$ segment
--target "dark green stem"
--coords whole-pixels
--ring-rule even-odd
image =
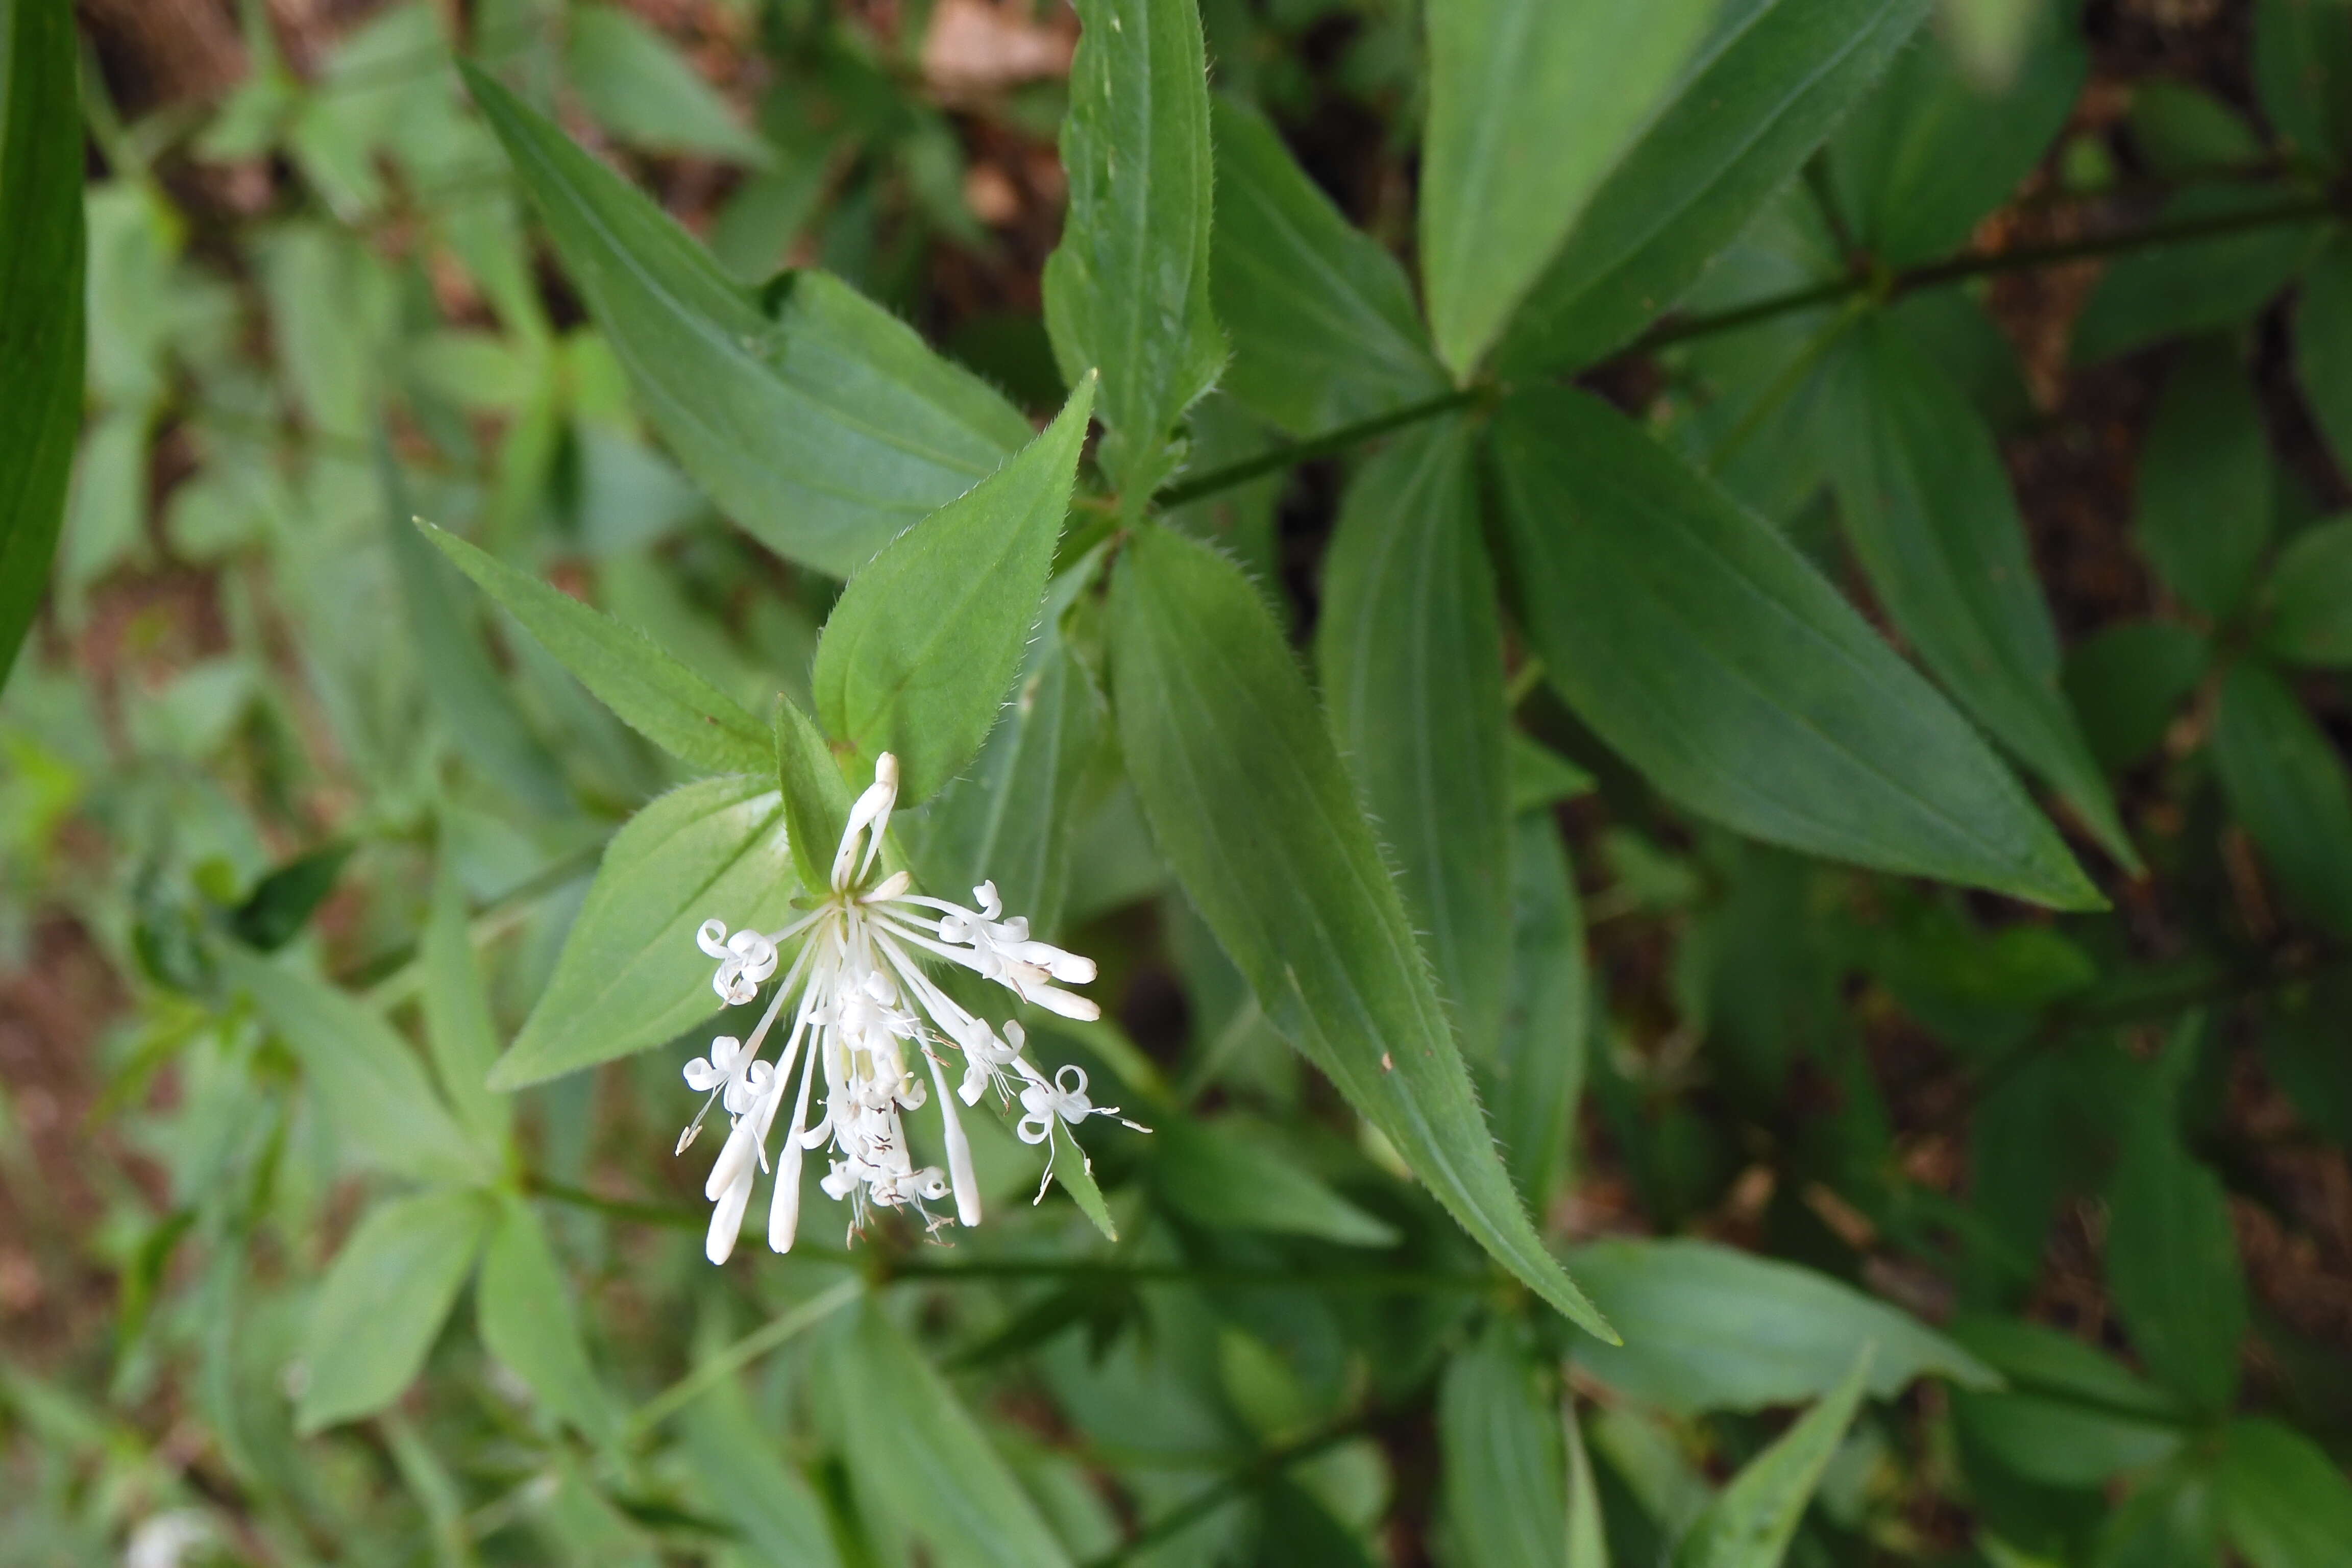
[[[1672,344],[1738,330],[1791,312],[1823,306],[1881,289],[1885,303],[1916,291],[1982,277],[2107,257],[2154,246],[2208,238],[2327,218],[2336,211],[2328,201],[2316,197],[2242,212],[2160,222],[2117,233],[1992,252],[1969,252],[1885,275],[1862,267],[1840,278],[1777,294],[1724,310],[1662,320],[1604,363],[1613,363],[1644,355]],[[1163,488],[1152,500],[1162,510],[1180,506],[1311,459],[1337,454],[1404,426],[1495,399],[1507,388],[1478,384],[1259,454]]]

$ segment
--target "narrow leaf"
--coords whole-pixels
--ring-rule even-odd
[[[1108,1241],[1117,1242],[1118,1237],[1116,1222],[1094,1176],[1089,1157],[1077,1142],[1069,1126],[1057,1118],[1048,1121],[1052,1150],[1052,1175],[1069,1194],[1075,1204]]]
[[[495,1023],[474,947],[464,894],[446,852],[422,942],[423,1003],[427,1043],[442,1089],[461,1121],[493,1156],[503,1156],[511,1123],[512,1101],[488,1089],[487,1079],[499,1051]]]
[[[2352,519],[2341,519],[2313,526],[2294,537],[2281,552],[2269,578],[2263,646],[2276,658],[2294,663],[2339,668],[2352,665]]]
[[[1500,1031],[1491,1061],[1471,1055],[1486,1072],[1487,1100],[1496,1138],[1519,1191],[1533,1213],[1545,1214],[1567,1164],[1570,1136],[1585,1079],[1592,996],[1581,909],[1566,847],[1549,811],[1522,812],[1514,822],[1511,849],[1511,920],[1508,974]]]
[[[1216,177],[1211,282],[1217,318],[1232,339],[1233,359],[1223,377],[1224,391],[1293,436],[1303,437],[1370,417],[1444,393],[1449,383],[1428,346],[1402,268],[1378,242],[1354,227],[1294,160],[1271,125],[1255,110],[1221,96],[1213,106]]]
[[[589,1361],[568,1284],[539,1215],[522,1198],[501,1194],[478,1285],[478,1324],[485,1347],[562,1418],[594,1441],[605,1441],[618,1429],[612,1405]]]
[[[1568,1469],[1557,1377],[1507,1323],[1496,1320],[1473,1345],[1453,1356],[1439,1392],[1437,1418],[1447,1526],[1462,1568],[1558,1568],[1569,1533]]]
[[[1069,1558],[971,1415],[917,1349],[875,1303],[863,1303],[840,1333],[839,1346],[848,1457],[858,1479],[890,1510],[896,1523],[920,1541],[940,1568],[1066,1568]]]
[[[304,1433],[377,1411],[393,1402],[417,1374],[475,1258],[492,1215],[489,1198],[477,1190],[445,1190],[384,1202],[370,1212],[339,1253],[313,1308],[304,1341],[298,1425]]]
[[[1420,250],[1432,326],[1440,356],[1457,376],[1467,376],[1570,232],[1603,178],[1657,109],[1716,9],[1715,0],[1656,0],[1634,7],[1602,0],[1454,0],[1427,7],[1429,95],[1421,176]]]
[[[1244,1229],[1312,1237],[1346,1246],[1380,1247],[1396,1245],[1398,1231],[1340,1196],[1309,1170],[1283,1154],[1267,1137],[1230,1125],[1216,1125],[1174,1115],[1156,1122],[1152,1150],[1160,1195],[1186,1217],[1211,1229]]]
[[[2324,927],[2340,935],[2352,935],[2352,786],[2338,752],[2275,673],[2248,662],[2232,669],[2224,680],[2213,731],[2214,757],[2231,809],[2292,901]]]
[[[1069,500],[1095,393],[1095,378],[1083,376],[1054,424],[999,471],[890,543],[849,583],[831,615],[817,649],[812,682],[818,717],[832,738],[848,748],[856,771],[866,776],[880,752],[894,752],[900,767],[900,798],[911,806],[927,801],[970,761],[999,718],[1034,627]]]
[[[2341,1562],[2346,1542],[2352,1540],[2352,1487],[2335,1460],[2308,1437],[2269,1419],[2234,1422],[2225,1431],[2217,1479],[2224,1531],[2231,1546],[2253,1568],[2323,1568]]]
[[[1879,600],[1920,657],[1965,710],[2062,794],[2115,858],[2129,869],[2139,866],[2104,778],[2062,689],[2057,640],[2010,485],[1990,430],[1956,385],[1889,324],[1878,321],[1864,327],[1843,365],[1843,398],[1837,463],[1842,519]]]
[[[1582,393],[1547,391],[1515,396],[1497,416],[1496,448],[1507,528],[1521,584],[1526,626],[1553,683],[1589,724],[1676,801],[1745,833],[1834,858],[1973,885],[2063,908],[2097,908],[2101,900],[2020,786],[1958,714],[1891,650],[1794,548],[1614,411]]]
[[[1225,354],[1209,296],[1213,173],[1204,45],[1194,0],[1075,0],[1082,32],[1070,71],[1070,103],[1061,131],[1062,161],[1070,185],[1062,242],[1047,261],[1044,277],[1045,313],[1063,376],[1073,386],[1090,367],[1102,374],[1100,415],[1108,434],[1102,460],[1117,489],[1139,505],[1168,470],[1165,439],[1184,411],[1213,384]]]
[[[709,1506],[740,1531],[753,1561],[798,1568],[838,1568],[840,1560],[827,1525],[824,1504],[800,1471],[779,1452],[774,1436],[758,1419],[737,1378],[719,1379],[683,1412],[680,1425],[685,1450],[704,1489]]]
[[[2330,241],[2313,261],[2301,288],[2293,326],[2296,377],[2314,419],[2340,467],[2352,467],[2352,240],[2340,237]]]
[[[817,890],[828,888],[833,857],[845,831],[854,795],[821,731],[797,705],[787,698],[778,700],[774,724],[775,751],[788,842],[803,889]]]
[[[2262,413],[2249,377],[2233,345],[2217,342],[2189,346],[2175,360],[2144,441],[2137,477],[2136,527],[2140,548],[2168,584],[2192,606],[2217,619],[2233,615],[2252,585],[2270,539],[2275,510],[2272,466]]]
[[[492,1173],[492,1162],[479,1144],[467,1135],[436,1096],[421,1062],[381,1015],[291,962],[271,962],[226,948],[219,955],[224,978],[251,997],[259,1013],[301,1063],[305,1076],[335,1131],[362,1158],[385,1171],[423,1179],[470,1182]]]
[[[2236,329],[2246,323],[2288,284],[2328,233],[2316,214],[2293,222],[2265,223],[2234,232],[2142,246],[2111,264],[2076,322],[2073,350],[2078,362],[2091,363],[2180,334]],[[2159,219],[2168,225],[2254,217],[2296,206],[2295,193],[2274,185],[2221,184],[2189,186],[2167,202]]]
[[[1811,1496],[1849,1427],[1868,1385],[1873,1347],[1864,1342],[1843,1381],[1769,1447],[1742,1468],[1692,1525],[1675,1552],[1675,1568],[1778,1568]]]
[[[686,468],[737,521],[781,554],[832,574],[845,575],[906,526],[971,488],[1029,437],[1025,419],[982,380],[933,354],[911,330],[838,280],[815,271],[791,275],[764,308],[655,205],[486,74],[464,67],[469,87],[547,222],[571,276],[625,368],[643,408]]]
[[[1900,1311],[1822,1274],[1703,1241],[1624,1241],[1590,1243],[1570,1252],[1570,1262],[1615,1316],[1642,1329],[1623,1348],[1579,1347],[1579,1365],[1624,1395],[1682,1415],[1714,1409],[1749,1410],[1815,1397],[1837,1385],[1858,1343],[1876,1345],[1868,1387],[1877,1397],[1892,1397],[1920,1375],[1944,1376],[1968,1388],[1996,1384],[1993,1372],[1958,1345]]]
[[[599,122],[624,142],[657,153],[700,153],[763,166],[772,157],[764,142],[738,123],[726,100],[702,78],[669,41],[643,20],[616,5],[593,3],[573,8],[567,20],[567,79]]]
[[[1622,344],[1681,298],[1714,257],[1733,242],[1872,86],[1927,13],[1931,0],[1747,0],[1731,7],[1697,53],[1679,92],[1615,168],[1515,317],[1496,355],[1497,369],[1507,376],[1587,364]]]
[[[718,772],[761,771],[768,764],[769,738],[764,727],[710,683],[645,636],[550,585],[505,564],[459,537],[420,521],[426,536],[493,600],[510,612],[545,648],[625,722],[683,761]]]
[[[4,685],[47,585],[81,420],[85,352],[85,254],[83,118],[79,100],[80,58],[71,7],[61,0],[0,0],[0,187],[10,220],[0,227],[0,685]]]
[[[696,932],[705,919],[721,919],[730,929],[774,930],[789,918],[800,884],[788,856],[785,811],[778,793],[764,780],[722,777],[691,783],[654,800],[612,839],[549,982],[519,1037],[490,1074],[492,1089],[513,1089],[671,1040],[718,1011],[710,961],[697,946]]]
[[[1455,420],[1413,429],[1362,468],[1348,489],[1327,563],[1316,645],[1334,730],[1396,864],[1409,917],[1425,942],[1465,1047],[1475,1057],[1491,1053],[1499,1028],[1508,955],[1510,831],[1503,640],[1493,575],[1481,538],[1469,431]]]
[[[1265,605],[1238,569],[1207,547],[1155,526],[1132,537],[1116,572],[1110,616],[1114,700],[1129,776],[1161,852],[1277,1027],[1377,1127],[1471,1236],[1570,1320],[1612,1341],[1615,1335],[1545,1249],[1519,1205],[1482,1118],[1430,973],[1314,698]]]

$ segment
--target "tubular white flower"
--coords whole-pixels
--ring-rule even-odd
[[[897,797],[898,765],[887,752],[877,759],[873,784],[853,803],[823,897],[814,910],[776,932],[734,931],[714,918],[698,931],[698,945],[717,963],[712,989],[731,1005],[748,1004],[778,969],[783,947],[799,938],[798,950],[749,1039],[721,1037],[685,1068],[686,1083],[707,1099],[677,1144],[682,1153],[715,1102],[724,1107],[731,1125],[704,1189],[715,1205],[706,1252],[715,1264],[731,1255],[777,1113],[789,1091],[794,1103],[776,1163],[768,1243],[778,1253],[792,1248],[800,1219],[800,1176],[804,1151],[829,1150],[823,1192],[849,1205],[852,1237],[877,1209],[910,1207],[932,1231],[950,1222],[927,1205],[953,1195],[956,1223],[978,1226],[983,1207],[956,1100],[971,1106],[992,1086],[1006,1104],[1018,1093],[1024,1111],[1019,1134],[1032,1144],[1049,1141],[1054,1119],[1071,1124],[1118,1110],[1090,1104],[1084,1069],[1066,1065],[1049,1080],[1025,1059],[1026,1037],[1017,1021],[994,1026],[957,1003],[925,972],[925,963],[953,963],[1066,1018],[1099,1018],[1097,1004],[1056,984],[1087,984],[1097,973],[1093,961],[1031,938],[1025,918],[1006,918],[994,883],[982,882],[969,907],[918,893],[904,869],[873,879]],[[915,1165],[907,1142],[905,1117],[937,1100],[948,1168]],[[764,1040],[788,1005],[794,1020],[773,1065],[760,1058]],[[961,1051],[965,1067],[953,1094],[940,1050]]]

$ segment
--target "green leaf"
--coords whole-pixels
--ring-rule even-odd
[[[493,1214],[489,1198],[476,1189],[437,1191],[381,1203],[366,1215],[339,1253],[313,1307],[303,1342],[303,1377],[298,1405],[298,1426],[305,1434],[380,1410],[393,1402],[417,1374],[475,1259]]]
[[[993,879],[1007,909],[1028,917],[1033,933],[1049,940],[1058,929],[1069,880],[1071,844],[1086,806],[1081,792],[1088,769],[1102,749],[1105,715],[1095,688],[1063,637],[1061,614],[1096,582],[1100,556],[1064,572],[1050,586],[1044,616],[1011,705],[971,766],[938,795],[916,833],[909,854],[923,887],[954,892]]]
[[[2216,764],[2232,813],[2249,834],[2274,877],[2295,904],[2323,926],[2341,935],[2352,935],[2352,787],[2336,750],[2275,673],[2253,664],[2241,664],[2224,680],[2212,738]]]
[[[2139,864],[2095,761],[2061,688],[2058,642],[2007,477],[1990,432],[1958,387],[1893,328],[1875,321],[1864,326],[1844,364],[1843,416],[1831,422],[1838,431],[1838,494],[1843,522],[1880,601],[1909,643],[1962,708],[2063,796],[2121,865],[2137,871]]]
[[[512,1100],[489,1090],[486,1082],[499,1053],[497,1028],[474,948],[465,896],[452,866],[454,857],[445,851],[422,943],[423,1004],[427,1044],[442,1090],[477,1140],[494,1154],[504,1154],[511,1126]]]
[[[1843,214],[1860,244],[1878,261],[1896,268],[1942,257],[1964,245],[1983,217],[2003,203],[2042,162],[2075,104],[2087,72],[2088,56],[2074,23],[2062,20],[2053,7],[2035,5],[2024,54],[2015,73],[1996,89],[1971,80],[1960,67],[1942,28],[1900,54],[1874,92],[1846,120],[1832,144],[1834,182]]]
[[[466,67],[467,80],[546,220],[571,277],[628,374],[644,410],[687,468],[733,519],[781,554],[834,575],[847,575],[900,530],[968,489],[1030,437],[1026,420],[980,379],[933,354],[911,330],[835,279],[815,272],[794,273],[769,290],[770,309],[728,278],[709,254],[646,198],[488,76]]]
[[[513,1089],[671,1040],[718,1012],[710,960],[696,945],[697,930],[706,919],[721,919],[731,929],[775,930],[790,917],[800,885],[789,858],[785,811],[779,794],[765,780],[730,776],[697,781],[657,797],[613,837],[543,994],[489,1079],[493,1089]]]
[[[1834,858],[1973,885],[2063,908],[2097,908],[2100,898],[2021,789],[1962,719],[1884,643],[1793,547],[1613,410],[1580,392],[1546,391],[1516,395],[1497,415],[1496,450],[1506,524],[1524,598],[1523,621],[1553,683],[1588,723],[1677,802],[1747,834]]]
[[[1267,606],[1238,569],[1209,548],[1154,526],[1130,538],[1114,576],[1110,622],[1114,699],[1128,771],[1160,851],[1276,1026],[1373,1124],[1475,1239],[1570,1320],[1609,1339],[1614,1334],[1545,1249],[1517,1201],[1485,1125],[1428,969],[1318,708]]]
[[[2189,1155],[2177,1128],[2169,1094],[2135,1109],[2127,1121],[2118,1158],[2107,1185],[2106,1277],[2118,1316],[2149,1373],[2207,1414],[2226,1411],[2238,1389],[2241,1343],[2247,1327],[2247,1298],[2225,1193],[2218,1175]]]
[[[774,722],[775,752],[788,843],[803,889],[816,890],[829,888],[832,859],[841,840],[855,796],[830,747],[812,719],[789,699],[779,700]]]
[[[2346,1542],[2352,1542],[2352,1486],[2335,1461],[2307,1437],[2271,1420],[2232,1422],[2225,1433],[2217,1481],[2224,1531],[2231,1546],[2253,1568],[2326,1568],[2341,1563]]]
[[[561,768],[530,727],[515,700],[511,682],[494,664],[477,621],[467,612],[467,594],[449,563],[434,553],[415,524],[404,480],[381,425],[377,426],[374,443],[389,545],[422,683],[438,710],[450,740],[464,760],[531,811],[556,816],[572,809],[571,793]]]
[[[1069,1558],[971,1415],[907,1336],[869,1300],[851,1318],[837,1341],[847,1457],[858,1481],[889,1510],[894,1526],[914,1535],[940,1568],[1066,1568]]]
[[[1822,1274],[1707,1242],[1612,1240],[1572,1249],[1569,1262],[1617,1318],[1641,1328],[1622,1348],[1579,1346],[1577,1359],[1583,1370],[1625,1396],[1684,1415],[1716,1409],[1750,1410],[1811,1398],[1836,1387],[1858,1344],[1875,1345],[1868,1385],[1874,1397],[1891,1398],[1918,1376],[1942,1376],[1968,1388],[1996,1384],[1997,1374],[1961,1347],[1902,1312]]]
[[[1297,163],[1271,125],[1255,110],[1221,95],[1213,104],[1216,182],[1211,268],[1216,317],[1233,340],[1233,357],[1223,380],[1226,392],[1291,435],[1303,437],[1359,421],[1443,394],[1448,380],[1430,352],[1402,268],[1379,243],[1355,228]]]
[[[1236,1126],[1214,1124],[1178,1116],[1156,1122],[1152,1150],[1158,1192],[1171,1206],[1197,1224],[1215,1230],[1244,1229],[1313,1237],[1345,1246],[1374,1247],[1393,1247],[1401,1237],[1394,1228],[1341,1197],[1310,1171],[1286,1156],[1268,1137]]]
[[[901,800],[910,805],[926,802],[971,761],[1000,715],[1036,623],[1094,399],[1095,380],[1083,376],[1054,424],[1003,468],[891,542],[848,583],[827,622],[815,656],[813,686],[817,715],[834,742],[846,746],[861,776],[885,751],[898,756]]]
[[[1509,807],[1503,639],[1492,572],[1480,534],[1470,432],[1462,422],[1448,419],[1409,431],[1360,470],[1347,490],[1326,565],[1316,646],[1332,726],[1397,868],[1408,915],[1423,938],[1461,1037],[1474,1055],[1489,1054],[1499,1029],[1509,948]]]
[[[2275,511],[2271,462],[2261,408],[2233,345],[2210,342],[2189,348],[2175,361],[2143,444],[2137,479],[2136,524],[2140,548],[2168,585],[2192,606],[2219,620],[2233,614],[2252,587],[2269,542]]]
[[[1566,1165],[1571,1130],[1585,1079],[1591,1003],[1582,912],[1566,848],[1549,812],[1521,814],[1513,824],[1509,970],[1498,1042],[1490,1060],[1472,1052],[1473,1062],[1486,1069],[1486,1100],[1497,1141],[1521,1194],[1534,1213],[1544,1214]]]
[[[0,686],[5,679],[39,606],[60,529],[81,419],[85,352],[85,253],[83,121],[79,100],[80,55],[70,6],[58,0],[0,0],[0,185],[10,218],[0,233]]]
[[[1447,1528],[1459,1568],[1557,1568],[1569,1535],[1568,1461],[1563,1444],[1561,1394],[1551,1369],[1535,1357],[1506,1321],[1496,1319],[1476,1342],[1450,1360],[1439,1391],[1437,1419]]]
[[[2257,0],[2254,9],[2252,70],[2259,104],[2280,132],[2302,153],[2325,164],[2342,165],[2352,150],[2352,15],[2327,0]]]
[[[766,729],[725,694],[648,637],[559,590],[503,563],[467,542],[420,520],[418,525],[452,562],[516,619],[603,703],[639,733],[683,761],[716,772],[758,771],[768,765],[769,738]]]
[[[2328,231],[2316,216],[2300,220],[2261,225],[2236,232],[2142,246],[2112,263],[2076,323],[2073,352],[2077,361],[2088,363],[2176,335],[2242,327],[2288,284]],[[2294,192],[2272,186],[2217,184],[2189,187],[2168,200],[2159,217],[2166,224],[2222,220],[2286,210],[2294,205]]]
[[[2296,375],[2313,418],[2340,466],[2352,467],[2352,239],[2338,235],[2319,252],[2304,279],[2293,323]]]
[[[2023,1478],[2051,1487],[2084,1489],[2102,1486],[2116,1477],[2153,1468],[2177,1456],[2184,1445],[2184,1433],[2179,1425],[2126,1415],[2040,1394],[1961,1393],[1955,1396],[1951,1409],[1963,1442]]]
[[[701,77],[669,41],[639,18],[616,5],[594,4],[574,7],[568,18],[567,75],[571,86],[599,123],[622,142],[656,153],[699,153],[764,166],[772,157],[765,142],[740,124],[726,100]]]
[[[520,1196],[500,1194],[496,1226],[490,1236],[477,1290],[478,1327],[485,1346],[552,1411],[593,1440],[605,1442],[618,1431],[613,1407],[588,1359],[569,1286],[539,1215]]]
[[[2105,769],[2116,773],[2143,760],[2159,745],[2179,708],[2201,681],[2211,661],[2211,648],[2206,637],[2190,628],[2166,621],[2120,623],[2103,628],[2067,650],[2063,679],[2071,705],[2080,717],[2091,749]]]
[[[1602,1506],[1579,1421],[1571,1408],[1563,1408],[1562,1420],[1569,1461],[1568,1492],[1569,1536],[1564,1568],[1611,1568]]]
[[[1427,119],[1422,156],[1419,249],[1432,328],[1440,356],[1457,376],[1467,377],[1573,227],[1614,163],[1654,116],[1716,10],[1715,0],[1657,0],[1634,7],[1597,0],[1453,0],[1427,8],[1429,74]]]
[[[355,847],[348,841],[331,843],[297,857],[268,871],[228,916],[229,926],[239,941],[261,952],[276,952],[296,938],[332,891],[342,868]]]
[[[1929,9],[1929,0],[1743,0],[1727,12],[1692,62],[1680,90],[1616,166],[1513,319],[1496,356],[1497,371],[1507,377],[1587,364],[1619,347],[1681,298],[1714,257],[1734,242],[1883,72]]]
[[[1056,1117],[1048,1123],[1052,1146],[1051,1172],[1078,1207],[1108,1241],[1118,1241],[1117,1225],[1092,1172],[1091,1162],[1068,1126]]]
[[[1675,1552],[1675,1568],[1778,1568],[1812,1495],[1851,1425],[1869,1382],[1874,1347],[1864,1342],[1843,1379],[1776,1441],[1744,1467],[1692,1524]]]
[[[1514,816],[1591,794],[1598,786],[1591,772],[1515,729],[1509,734],[1507,763],[1510,784],[1510,809]]]
[[[2262,638],[2265,649],[2281,659],[2295,663],[2330,667],[2352,666],[2352,519],[2340,519],[2314,526],[2296,535],[2281,552],[2269,578]]]
[[[753,1562],[803,1568],[838,1568],[840,1559],[828,1529],[824,1504],[803,1476],[778,1451],[774,1436],[756,1416],[737,1378],[719,1379],[682,1412],[680,1426],[684,1449],[712,1510],[739,1531]]]
[[[2176,1397],[2147,1383],[2104,1352],[2061,1331],[2021,1319],[1967,1317],[1950,1324],[1950,1337],[2004,1377],[2013,1391],[2033,1393],[2072,1404],[2098,1407],[2174,1424],[2183,1421],[2186,1413]]]
[[[231,985],[247,994],[268,1026],[296,1056],[331,1124],[363,1160],[385,1171],[421,1179],[469,1182],[492,1174],[492,1162],[442,1106],[415,1055],[379,1014],[304,969],[225,948],[218,953],[222,973]]]
[[[1165,439],[1184,411],[1212,385],[1224,359],[1224,343],[1211,309],[1210,277],[1213,171],[1203,38],[1194,0],[1075,0],[1081,24],[1060,143],[1070,195],[1061,244],[1047,260],[1043,279],[1045,314],[1064,380],[1074,386],[1090,367],[1101,373],[1100,417],[1108,433],[1100,460],[1131,506],[1139,506],[1169,469]]]

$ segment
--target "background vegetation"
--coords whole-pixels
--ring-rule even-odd
[[[2331,0],[5,0],[0,132],[0,630],[32,626],[0,700],[0,1563],[1035,1564],[1985,1563],[2315,1568],[2352,1561],[2352,11]],[[614,841],[645,804],[740,756],[695,724],[749,713],[754,773],[778,694],[840,730],[809,671],[843,576],[1016,448],[1097,365],[1096,441],[1013,702],[958,782],[900,825],[912,864],[942,893],[992,873],[1058,942],[1101,960],[1102,1025],[1029,1018],[1044,1062],[1077,1062],[1151,1134],[1091,1122],[1083,1163],[1033,1207],[1039,1152],[979,1131],[991,1222],[940,1247],[893,1220],[841,1247],[814,1196],[795,1253],[703,1261],[702,1160],[672,1158],[708,973],[688,941],[712,867],[789,897],[794,873],[768,838],[689,864]],[[594,674],[608,624],[527,595],[534,578],[646,633],[637,698]],[[409,523],[421,514],[482,547],[478,595]],[[1461,1121],[1474,1080],[1503,1163]]]

